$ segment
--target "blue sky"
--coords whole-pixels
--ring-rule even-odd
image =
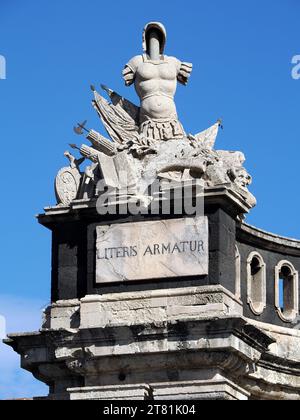
[[[53,184],[56,173],[66,162],[63,154],[70,142],[80,142],[71,129],[75,122],[88,119],[89,126],[102,131],[101,126],[91,106],[90,84],[104,83],[136,102],[134,91],[124,87],[120,72],[126,62],[141,51],[141,32],[145,23],[152,20],[160,20],[166,25],[168,32],[167,54],[195,63],[190,86],[179,88],[177,95],[178,112],[187,132],[196,133],[208,127],[222,116],[225,128],[219,135],[217,148],[229,150],[242,150],[247,158],[246,166],[254,179],[251,189],[258,200],[258,205],[248,218],[248,222],[262,228],[284,235],[300,238],[300,226],[298,222],[298,210],[300,203],[298,188],[300,177],[299,169],[300,133],[299,116],[300,82],[291,77],[293,56],[300,54],[299,33],[300,0],[191,0],[185,3],[178,0],[124,1],[79,0],[0,0],[0,55],[5,57],[7,65],[6,80],[0,80],[0,131],[3,171],[1,217],[1,266],[0,311],[6,318],[8,331],[29,331],[40,326],[41,309],[49,303],[50,285],[50,232],[37,224],[34,215],[43,211],[43,207],[55,203]],[[45,394],[45,389],[34,381],[31,376],[18,370],[18,358],[0,344],[0,398],[29,396],[33,394]]]

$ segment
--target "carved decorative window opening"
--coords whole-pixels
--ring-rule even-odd
[[[261,255],[256,252],[254,252],[249,255],[247,262],[247,287],[248,303],[252,311],[256,315],[261,315],[266,307],[266,265]]]
[[[241,299],[241,256],[238,248],[236,245],[235,250],[235,294],[238,299]]]
[[[299,299],[298,295],[299,279],[299,275],[297,271],[293,265],[288,261],[282,261],[275,267],[275,305],[278,314],[282,321],[286,322],[290,322],[294,321],[297,317],[299,313]]]

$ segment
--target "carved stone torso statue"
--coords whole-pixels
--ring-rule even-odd
[[[92,161],[92,165],[82,174],[77,168],[78,161],[67,153],[67,157],[71,160],[71,168],[64,168],[58,175],[56,182],[58,202],[62,205],[68,205],[72,200],[101,195],[101,187],[99,181],[103,180],[105,188],[116,189],[116,194],[121,203],[129,197],[134,197],[146,206],[155,199],[156,193],[150,192],[149,188],[160,183],[160,191],[168,190],[170,182],[184,187],[186,182],[189,186],[194,183],[201,184],[206,188],[228,186],[252,208],[257,202],[248,189],[252,179],[243,166],[246,157],[239,152],[219,151],[214,148],[221,121],[219,120],[210,128],[194,135],[186,134],[179,120],[174,99],[178,83],[186,85],[189,80],[193,65],[164,54],[166,39],[166,30],[161,23],[154,22],[146,25],[143,34],[143,47],[144,53],[131,59],[122,71],[126,86],[134,85],[141,102],[138,106],[105,85],[101,86],[109,97],[109,101],[100,95],[92,85],[94,96],[93,105],[111,139],[108,139],[95,130],[86,130],[85,123],[79,124],[75,130],[78,135],[88,131],[87,139],[91,142],[91,146],[82,145],[79,149],[82,156]],[[83,178],[79,184],[78,179]],[[76,149],[76,145],[71,146]]]
[[[166,140],[179,138],[183,138],[185,134],[182,126],[178,119],[176,107],[174,100],[178,81],[186,86],[192,70],[192,64],[182,62],[176,58],[164,55],[164,50],[166,39],[166,31],[163,25],[159,23],[150,23],[145,27],[143,35],[143,46],[145,53],[135,57],[126,65],[123,74],[125,82],[127,86],[134,84],[141,103],[140,118],[140,133],[151,139],[158,140]]]

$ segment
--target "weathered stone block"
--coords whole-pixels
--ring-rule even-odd
[[[153,279],[207,275],[208,271],[208,223],[207,218],[202,216],[194,218],[155,221],[121,224],[109,226],[98,226],[97,231],[97,260],[96,283],[107,283]]]

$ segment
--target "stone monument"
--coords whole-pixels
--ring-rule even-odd
[[[174,98],[178,82],[187,86],[193,68],[192,64],[165,55],[167,33],[162,23],[152,22],[145,26],[143,34],[143,53],[129,60],[122,72],[126,87],[134,84],[140,103],[135,105],[113,90],[101,85],[109,100],[99,94],[93,85],[93,105],[108,134],[108,139],[93,129],[86,129],[87,123],[78,124],[74,132],[85,135],[90,144],[70,145],[82,155],[78,159],[68,151],[64,153],[70,164],[59,171],[55,183],[57,205],[47,208],[37,220],[52,231],[52,303],[45,311],[42,328],[36,333],[10,335],[5,342],[21,355],[22,367],[49,386],[48,399],[142,400],[183,399],[300,399],[299,365],[300,361],[298,323],[299,307],[298,271],[300,267],[300,243],[259,230],[244,223],[245,216],[257,203],[248,189],[252,179],[244,167],[244,153],[219,150],[214,148],[221,122],[197,134],[187,134],[178,115]]]

